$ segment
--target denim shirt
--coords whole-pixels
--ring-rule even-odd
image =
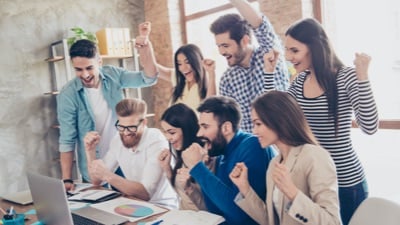
[[[60,93],[57,97],[57,116],[60,127],[59,148],[59,152],[68,152],[73,151],[77,148],[77,154],[80,173],[85,180],[90,181],[87,169],[87,163],[83,139],[87,132],[95,130],[95,122],[94,115],[87,96],[85,93],[84,88],[80,79],[76,77],[70,81],[61,89]],[[137,88],[150,86],[156,84],[157,78],[151,78],[146,76],[143,71],[129,71],[120,67],[110,66],[103,66],[100,70],[100,76],[103,96],[109,107],[112,111],[113,118],[116,119],[115,105],[123,99],[123,88]]]

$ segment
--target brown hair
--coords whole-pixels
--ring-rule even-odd
[[[307,143],[312,144],[317,144],[317,142],[300,107],[294,98],[285,92],[272,90],[260,96],[252,103],[252,107],[258,115],[260,120],[269,128],[273,130],[281,141],[286,144],[293,146],[299,146]]]

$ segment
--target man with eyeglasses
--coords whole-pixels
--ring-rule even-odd
[[[112,139],[108,150],[105,156],[100,159],[96,159],[96,147],[101,139],[100,135],[95,131],[88,132],[84,139],[89,173],[92,183],[96,185],[107,183],[116,188],[123,193],[155,204],[162,205],[168,208],[178,208],[178,201],[177,196],[167,178],[163,175],[163,171],[158,161],[158,156],[163,149],[168,148],[168,143],[161,131],[155,128],[148,128],[145,116],[147,112],[147,105],[143,100],[137,99],[125,99],[116,104],[116,111],[118,119],[115,124],[118,134]],[[125,177],[124,178],[113,172],[120,167]]]
[[[83,182],[89,182],[90,180],[87,170],[83,140],[85,135],[88,131],[95,130],[99,132],[103,137],[97,148],[97,156],[101,158],[105,154],[111,139],[117,133],[113,127],[116,116],[114,109],[116,104],[123,98],[123,88],[136,88],[145,87],[153,85],[157,82],[158,75],[151,43],[147,41],[147,44],[136,44],[140,57],[141,64],[143,67],[143,71],[130,71],[123,68],[102,64],[102,59],[98,51],[98,47],[94,42],[84,39],[75,42],[70,48],[69,53],[76,77],[67,83],[62,89],[57,97],[57,117],[60,127],[59,148],[62,178],[67,191],[74,189],[72,177],[73,160],[76,152],[78,166]],[[137,41],[143,42],[143,37],[137,37]]]

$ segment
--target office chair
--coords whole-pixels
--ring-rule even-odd
[[[376,225],[380,224],[389,225],[400,225],[400,204],[393,202],[393,201],[378,197],[370,197],[363,201],[357,209],[350,220],[349,225]]]

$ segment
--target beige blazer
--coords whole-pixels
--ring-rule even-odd
[[[334,163],[329,154],[326,150],[319,146],[307,144],[290,149],[285,165],[290,171],[292,179],[299,191],[292,203],[280,191],[276,213],[274,216],[273,195],[275,185],[271,173],[274,168],[274,163],[281,160],[281,155],[276,156],[271,162],[267,172],[267,196],[265,202],[258,197],[254,190],[250,190],[246,196],[242,196],[238,195],[235,202],[241,208],[258,223],[264,225],[298,225],[302,224],[319,225],[341,225],[339,206],[337,177]],[[280,221],[276,221],[278,218],[279,215]]]

